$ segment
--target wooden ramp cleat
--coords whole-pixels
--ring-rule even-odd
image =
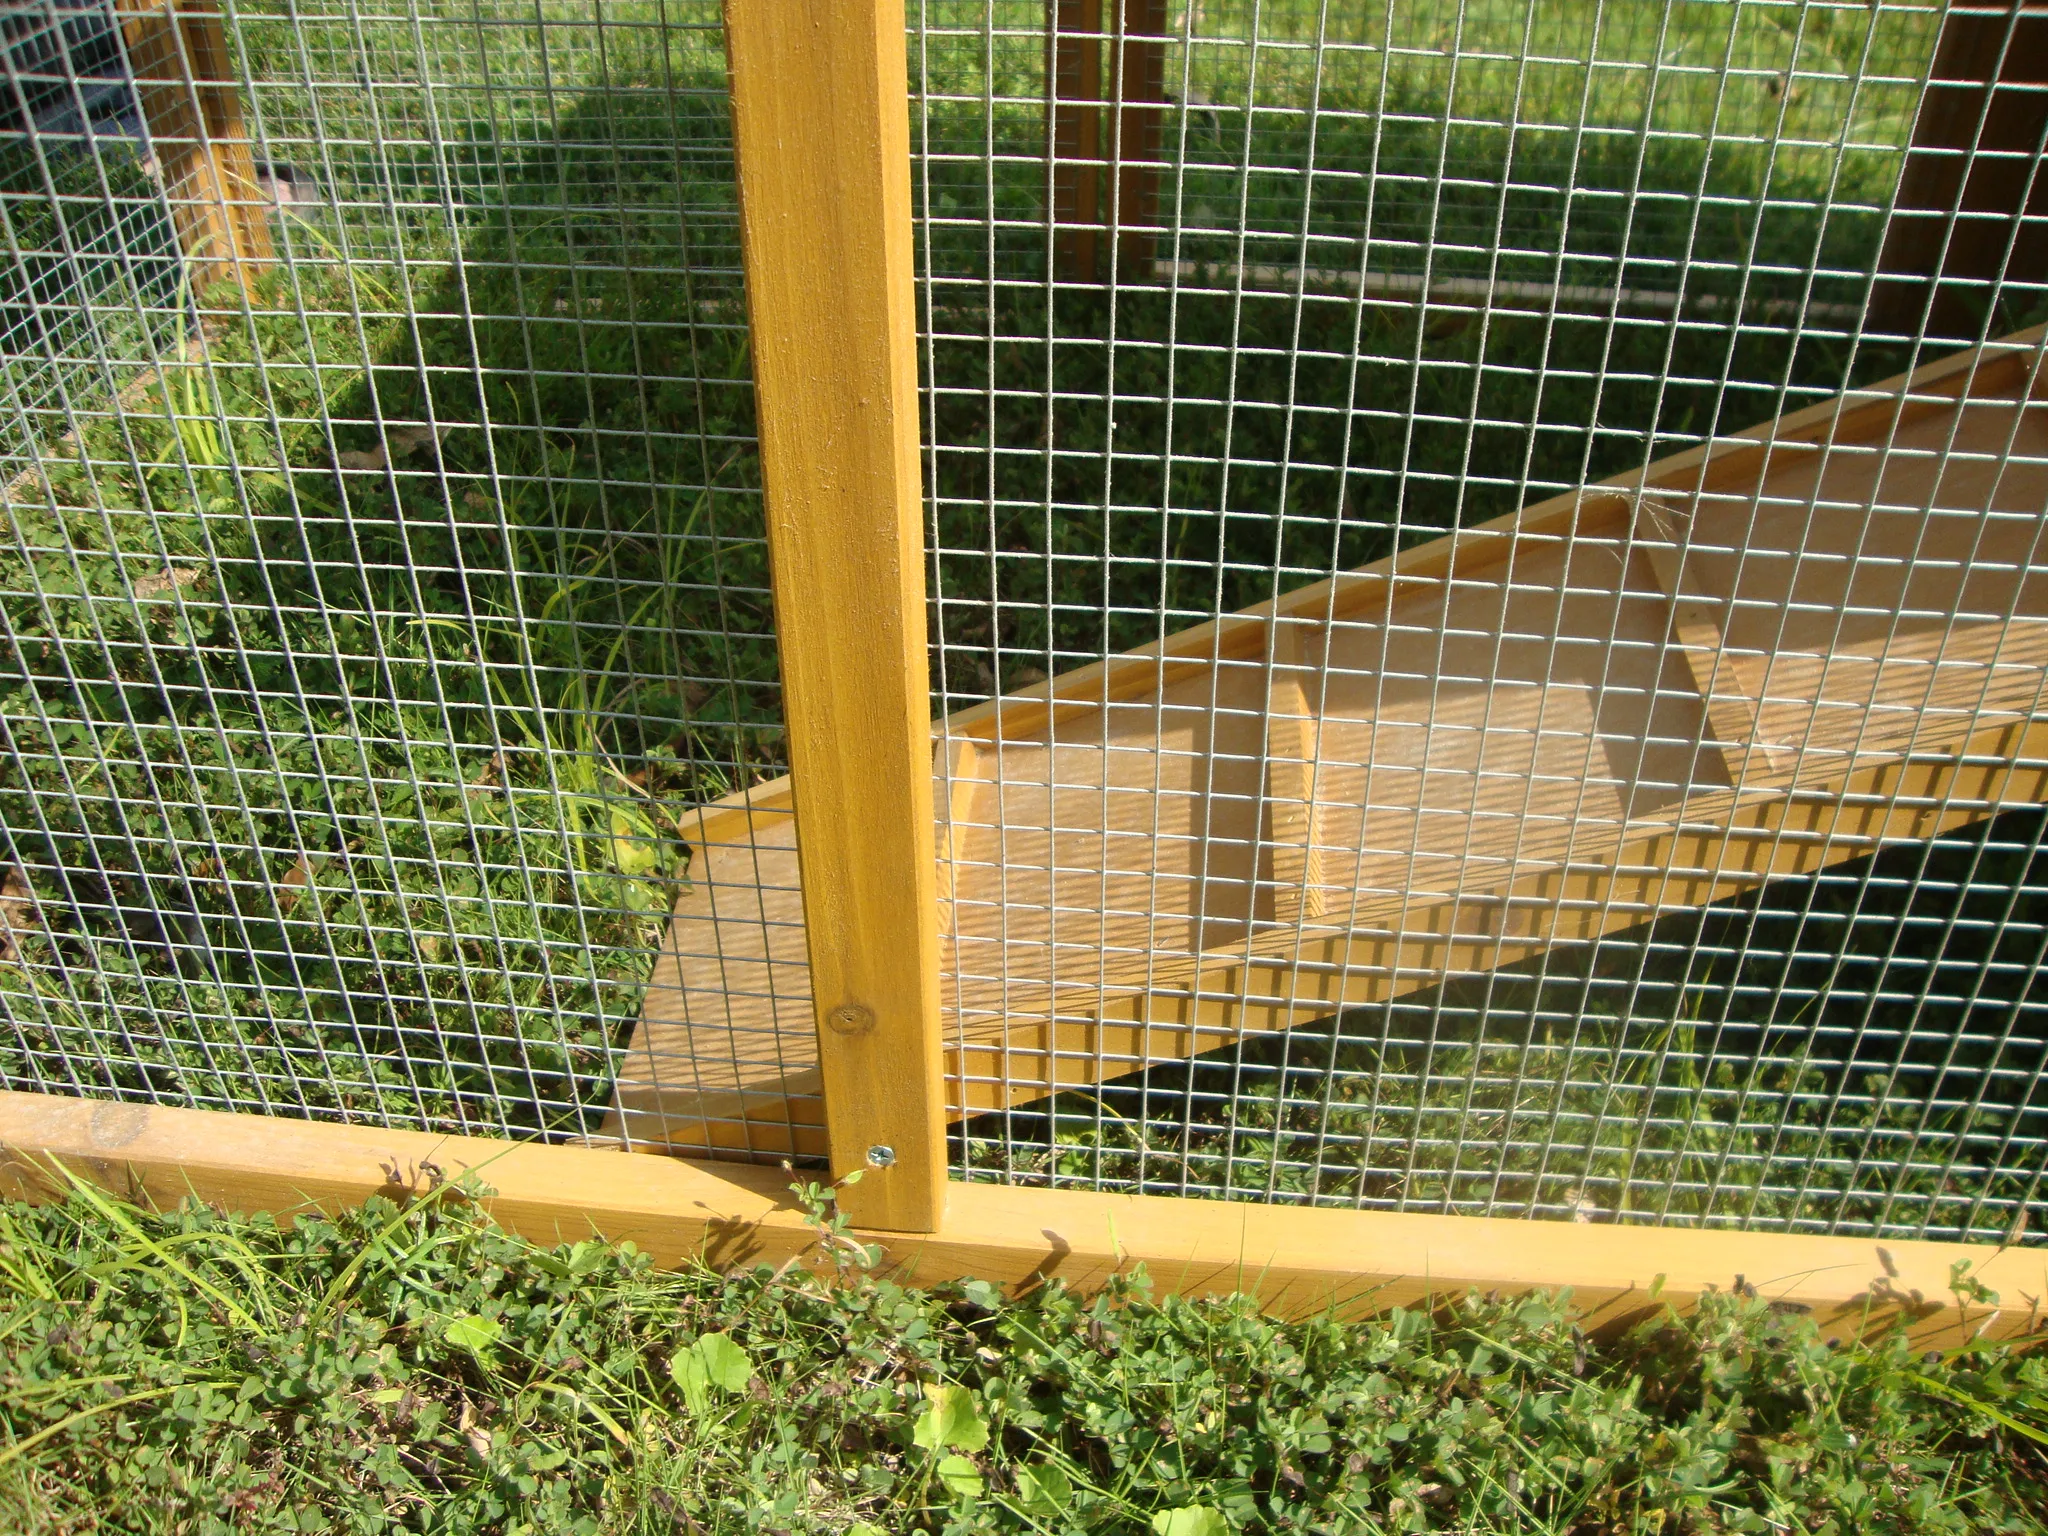
[[[1541,953],[2048,799],[2048,407],[2038,328],[1427,545],[953,716],[938,726],[934,757],[951,1114],[956,1118],[1018,1104],[1528,959]],[[784,780],[698,812],[691,869],[620,1075],[608,1134],[712,1154],[772,1158],[824,1151],[794,823]]]

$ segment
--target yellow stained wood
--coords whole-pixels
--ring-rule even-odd
[[[868,1232],[903,1278],[928,1284],[974,1276],[1019,1292],[1056,1277],[1084,1290],[1143,1264],[1159,1291],[1187,1295],[1247,1293],[1277,1315],[1364,1315],[1487,1291],[1569,1289],[1586,1328],[1615,1330],[1669,1307],[1683,1313],[1708,1294],[1742,1288],[1813,1317],[1827,1338],[1862,1337],[1903,1318],[1917,1347],[1935,1348],[2033,1333],[2048,1275],[2043,1249],[1296,1208],[964,1184],[953,1187],[945,1225],[934,1235]],[[701,1261],[721,1268],[824,1257],[780,1170],[728,1167],[600,1150],[0,1092],[0,1195],[37,1201],[62,1195],[61,1167],[118,1194],[166,1207],[190,1195],[238,1212],[336,1212],[378,1195],[400,1199],[470,1173],[491,1188],[483,1206],[512,1232],[546,1245],[599,1236],[635,1243],[664,1266]],[[1957,1264],[2002,1296],[2004,1305],[1962,1301],[1953,1291]]]
[[[950,934],[954,927],[951,915],[959,861],[967,848],[967,835],[977,813],[976,798],[982,782],[979,775],[983,750],[974,738],[962,736],[942,741],[938,746],[936,792],[943,794],[946,811],[939,829],[938,848],[938,888],[942,930]]]
[[[1872,854],[1887,843],[1930,838],[2013,807],[2048,802],[2048,722],[1986,732],[1941,756],[1874,767],[1838,784],[1810,783],[1796,795],[1768,801],[1723,796],[1727,826],[1667,826],[1620,849],[1606,866],[1532,875],[1485,897],[1494,910],[1513,914],[1520,932],[1474,931],[1465,910],[1473,899],[1414,903],[1398,924],[1304,934],[1282,952],[1218,954],[1167,975],[1114,978],[1091,1000],[1093,1018],[1054,1017],[1047,1001],[1021,998],[999,1031],[989,1026],[965,1041],[951,1070],[969,1087],[964,1113],[1002,1108],[1233,1043],[1247,1036],[1315,1022],[1332,1014],[1529,959],[1554,943],[1584,941],[1736,895],[1766,879],[1809,874],[1826,865]],[[1693,806],[1702,822],[1714,813],[1705,805]]]
[[[845,1194],[846,1209],[869,1227],[928,1232],[937,1225],[945,1194],[938,931],[926,670],[904,19],[900,0],[727,0],[726,17],[751,336],[786,727],[800,846],[804,919],[833,1171],[863,1175]]]
[[[1320,634],[1306,621],[1277,627],[1272,678],[1266,714],[1266,865],[1273,921],[1282,924],[1322,917],[1325,905],[1316,787],[1320,729]]]
[[[1670,601],[1673,637],[1680,658],[1703,701],[1705,716],[1733,783],[1753,793],[1769,793],[1774,777],[1797,756],[1792,746],[1766,741],[1759,733],[1769,666],[1767,657],[1741,655],[1728,647],[1726,625],[1732,594],[1703,591],[1696,567],[1688,568],[1685,556],[1691,517],[1646,496],[1638,506],[1638,544]]]
[[[275,259],[268,222],[270,202],[258,185],[241,110],[235,63],[218,5],[197,0],[117,0],[127,51],[183,251],[193,267],[195,286],[202,288],[228,277],[247,290]]]
[[[2038,509],[2048,503],[2048,410],[2033,402],[2037,331],[1929,368],[1853,402],[1831,402],[1732,440],[1436,543],[949,720],[979,740],[970,810],[947,818],[946,990],[952,1114],[1006,1106],[1493,968],[1814,869],[2048,798],[2038,718],[2048,678],[2048,607]],[[670,1031],[652,1008],[634,1049],[672,1054],[683,1069],[723,1048],[715,1035]],[[707,1100],[650,1100],[645,1135],[702,1143]],[[742,924],[696,937],[701,994],[756,941]],[[1657,569],[1658,544],[1681,555],[1683,581]],[[790,1063],[792,1092],[811,1094],[810,1062]],[[1282,905],[1294,887],[1321,899],[1313,912]],[[1794,751],[1746,761],[1757,743],[1797,743]],[[1673,513],[1661,532],[1641,517],[1649,501]],[[1699,595],[1704,616],[1673,604],[1673,587]]]

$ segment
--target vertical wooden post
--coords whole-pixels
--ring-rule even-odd
[[[1056,232],[1056,275],[1069,280],[1092,282],[1098,279],[1104,143],[1102,116],[1102,0],[1049,0],[1048,78],[1050,115],[1051,201]]]
[[[1157,202],[1164,109],[1164,33],[1167,25],[1166,0],[1121,0],[1117,27],[1112,43],[1110,97],[1115,118],[1106,202],[1119,268],[1138,276],[1151,256]]]
[[[2048,274],[2048,178],[2032,173],[2048,124],[2048,3],[2038,0],[1977,0],[1952,6],[1945,16],[1897,193],[1872,299],[1876,323],[1905,334],[1973,341],[1984,330],[1995,285],[2010,276],[2036,285]]]
[[[275,258],[268,225],[269,201],[258,185],[240,106],[239,91],[221,12],[212,0],[119,0],[124,40],[184,254],[192,266],[195,290],[230,277],[247,290]]]
[[[810,963],[833,1173],[863,1172],[840,1203],[862,1225],[898,1231],[935,1231],[942,1213],[946,1177],[928,667],[926,647],[905,34],[902,0],[726,0],[726,15],[745,263],[782,682]]]

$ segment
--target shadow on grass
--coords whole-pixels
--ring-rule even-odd
[[[1,715],[14,770],[0,790],[5,858],[28,878],[20,962],[1,973],[13,1084],[456,1128],[590,1131],[683,866],[675,808],[774,768],[777,708],[722,122],[678,121],[718,101],[709,79],[698,94],[596,92],[557,119],[555,141],[503,166],[495,198],[459,230],[458,260],[441,269],[338,262],[346,229],[294,228],[304,259],[268,277],[257,308],[209,326],[203,362],[169,366],[144,400],[100,423],[12,507]]]

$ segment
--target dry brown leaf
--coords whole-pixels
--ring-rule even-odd
[[[360,451],[345,451],[337,453],[336,460],[338,467],[344,470],[355,470],[372,471],[384,469],[387,463],[387,452],[384,444],[380,443],[373,448]]]
[[[471,799],[489,793],[502,787],[506,768],[504,755],[502,751],[493,754],[483,767],[470,781],[466,792]]]
[[[134,585],[134,592],[137,598],[148,598],[191,585],[198,581],[202,573],[199,568],[190,566],[176,567],[166,565],[162,571],[150,574],[137,580]]]
[[[33,893],[19,865],[9,865],[4,882],[0,880],[0,961],[10,962],[19,959],[20,951],[16,935],[41,927]]]
[[[465,506],[477,511],[487,513],[495,510],[495,504],[478,489],[472,488],[465,492],[462,499]]]
[[[397,429],[388,434],[386,440],[392,458],[403,458],[425,447],[443,442],[453,429],[452,423],[431,427],[422,425]]]
[[[312,872],[309,857],[302,854],[279,883],[277,900],[281,909],[288,912],[294,907],[310,880]]]
[[[490,1431],[480,1423],[468,1398],[463,1398],[460,1403],[458,1417],[458,1428],[462,1432],[471,1448],[480,1459],[488,1459],[492,1443]]]

